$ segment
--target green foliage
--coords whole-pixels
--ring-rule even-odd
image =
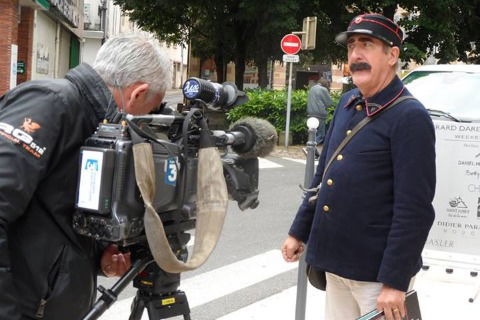
[[[288,94],[286,90],[271,90],[256,89],[252,90],[248,90],[247,94],[249,98],[248,102],[231,110],[227,114],[227,120],[231,123],[245,117],[249,116],[256,117],[268,120],[279,132],[285,131],[286,123],[287,98]],[[289,130],[292,134],[294,144],[302,144],[306,142],[308,135],[308,131],[306,126],[307,114],[306,109],[308,92],[304,89],[292,90],[292,94],[290,120],[290,125]],[[340,93],[334,92],[331,95],[336,107],[340,97]],[[328,108],[327,123],[332,119],[335,107]]]

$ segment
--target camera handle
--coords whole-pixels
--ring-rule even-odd
[[[114,285],[111,289],[107,289],[102,286],[99,286],[98,289],[102,294],[98,299],[89,312],[82,320],[93,320],[97,319],[117,300],[118,296],[126,287],[137,275],[137,274],[145,269],[150,263],[154,262],[151,256],[149,256],[136,260],[132,265],[128,272],[123,275]]]

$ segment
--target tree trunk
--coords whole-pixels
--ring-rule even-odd
[[[220,51],[222,50],[217,50],[217,54],[215,56],[215,61],[217,77],[216,81],[220,83],[223,83],[225,80],[225,76],[224,78],[225,72],[225,66],[223,52]]]
[[[258,69],[258,81],[259,87],[263,89],[267,88],[268,84],[268,76],[267,65],[268,61],[267,59],[262,57],[263,58],[258,59],[256,62]]]
[[[392,20],[394,19],[394,15],[397,8],[397,4],[392,4],[392,5],[384,7],[383,8],[383,15]]]
[[[235,55],[235,83],[239,90],[243,90],[244,82],[244,77],[245,69],[246,61],[245,63],[246,57],[246,47],[243,41],[240,41],[237,45],[237,51]]]
[[[245,63],[245,59],[242,59],[237,57],[235,63],[235,83],[237,87],[239,90],[243,90],[244,83]]]

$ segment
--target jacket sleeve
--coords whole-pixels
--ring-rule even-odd
[[[314,216],[316,203],[309,203],[308,199],[316,194],[313,192],[306,192],[293,222],[288,234],[293,237],[306,243],[308,240],[313,219]],[[327,160],[326,158],[332,131],[334,126],[336,110],[335,109],[334,117],[327,132],[322,150],[313,180],[309,188],[317,187],[321,183],[323,174]]]
[[[435,191],[436,176],[435,165],[435,134],[432,121],[424,108],[414,108],[406,105],[398,107],[406,110],[392,128],[391,145],[393,168],[393,193],[394,198],[392,222],[378,276],[378,281],[402,291],[407,291],[410,280],[417,270],[423,248],[434,219],[434,212],[432,204]]]
[[[9,226],[20,218],[27,208],[40,180],[45,176],[47,170],[49,158],[57,139],[60,115],[55,112],[55,93],[46,91],[42,88],[31,87],[27,90],[20,86],[0,98],[0,293],[0,318],[15,320],[22,318],[18,302],[22,298],[17,296],[13,279],[9,252],[17,249],[9,247],[8,235]]]

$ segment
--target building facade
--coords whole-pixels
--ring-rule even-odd
[[[0,0],[0,96],[10,89],[25,81],[47,78],[61,78],[72,68],[83,62],[92,63],[102,43],[109,37],[124,33],[141,32],[137,26],[129,20],[128,15],[123,14],[119,6],[113,4],[113,0]],[[187,46],[162,45],[172,61],[174,71],[172,80],[174,88],[179,88],[186,78],[188,50]]]
[[[83,34],[83,0],[0,0],[0,76],[0,95],[24,81],[37,79],[63,77],[71,67],[77,66],[80,61],[80,44]]]

